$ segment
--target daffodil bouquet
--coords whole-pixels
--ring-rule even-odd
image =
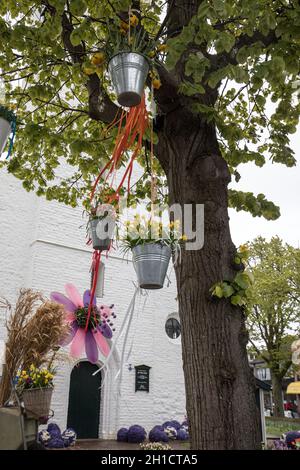
[[[132,52],[142,54],[147,60],[150,66],[150,71],[149,75],[154,89],[160,88],[161,84],[155,65],[162,65],[161,59],[165,59],[167,45],[156,39],[154,33],[147,30],[143,22],[143,18],[131,13],[126,20],[117,16],[107,21],[106,28],[106,34],[102,37],[97,45],[98,50],[94,51],[90,57],[83,63],[82,68],[83,72],[87,75],[91,75],[95,73],[102,78],[105,68],[111,58],[119,53],[128,52]]]
[[[121,18],[117,17],[107,23],[107,41],[105,47],[107,54],[110,58],[120,52],[133,52],[140,53],[151,58],[151,51],[155,50],[156,45],[155,41],[141,23],[141,20],[133,13],[129,15],[128,20],[122,20]]]
[[[173,221],[167,224],[165,224],[159,219],[155,217],[149,217],[136,215],[133,220],[124,222],[125,232],[122,238],[122,244],[125,251],[132,249],[138,245],[151,244],[155,243],[167,245],[174,249],[187,239],[186,235],[181,234],[181,225],[179,220]]]
[[[18,372],[17,377],[17,381],[16,388],[20,391],[31,389],[44,388],[48,388],[53,387],[53,380],[55,373],[54,369],[48,368],[50,369],[44,368],[38,368],[31,364],[30,368]]]

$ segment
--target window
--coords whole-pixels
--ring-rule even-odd
[[[165,325],[165,330],[168,337],[172,339],[176,339],[180,336],[181,332],[181,327],[179,322],[176,318],[170,317],[172,318],[168,318]]]

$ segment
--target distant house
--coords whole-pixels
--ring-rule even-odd
[[[264,397],[265,409],[271,411],[273,402],[272,397],[272,391],[271,387],[272,385],[271,372],[268,366],[264,360],[260,359],[251,359],[250,357],[249,363],[253,370],[254,376],[259,380],[270,386],[270,390],[264,390]],[[291,400],[296,399],[296,396],[290,395],[286,395],[287,388],[290,383],[294,381],[293,377],[286,376],[283,380],[282,392],[283,396],[283,400]]]

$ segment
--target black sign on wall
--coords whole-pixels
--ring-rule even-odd
[[[135,391],[144,391],[149,392],[149,376],[151,367],[150,367],[146,365],[138,365],[140,366],[135,366]]]

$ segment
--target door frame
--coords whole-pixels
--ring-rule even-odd
[[[117,388],[120,384],[115,378],[120,366],[119,354],[115,347],[109,362],[109,368],[104,368],[99,372],[101,375],[101,395],[100,406],[99,427],[98,438],[103,439],[115,439],[118,429],[120,410],[120,397]],[[78,363],[87,361],[87,357],[81,357],[80,359],[69,361],[68,374],[68,385],[67,390],[63,393],[66,393],[66,409],[65,422],[67,423],[69,399],[71,380],[71,373],[73,369]],[[95,364],[100,368],[104,365],[101,360]]]

